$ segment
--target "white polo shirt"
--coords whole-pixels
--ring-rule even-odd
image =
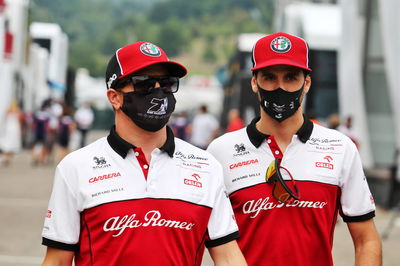
[[[238,238],[238,230],[231,207],[224,188],[221,165],[209,153],[174,137],[171,129],[167,127],[167,140],[163,147],[153,150],[150,164],[147,163],[141,148],[132,146],[117,135],[113,128],[110,135],[66,156],[57,167],[53,187],[43,231],[43,244],[55,248],[75,251],[75,265],[200,265],[204,250],[204,242],[207,247],[220,245]]]
[[[225,184],[235,213],[241,236],[238,242],[249,265],[260,265],[264,263],[270,265],[333,265],[331,253],[334,231],[338,212],[340,212],[345,222],[363,221],[374,217],[375,205],[366,180],[358,152],[353,142],[340,132],[317,125],[306,119],[301,128],[283,154],[273,137],[259,133],[254,124],[260,119],[256,117],[248,127],[219,137],[211,143],[208,149],[223,166]],[[276,157],[282,159],[281,165],[290,171],[300,192],[300,199],[287,204],[279,203],[272,195],[273,184],[265,182],[265,176],[268,166]],[[285,181],[290,179],[284,174]]]

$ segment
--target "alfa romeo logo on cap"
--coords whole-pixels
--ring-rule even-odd
[[[284,53],[288,52],[291,48],[291,43],[289,39],[283,36],[280,36],[272,40],[270,46],[272,50],[278,53]]]
[[[145,42],[147,43],[143,43],[140,47],[141,52],[146,55],[150,56],[157,57],[161,55],[161,52],[159,48],[155,45],[151,43]]]

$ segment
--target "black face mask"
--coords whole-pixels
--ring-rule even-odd
[[[149,94],[143,94],[132,91],[134,92],[123,93],[123,103],[121,110],[138,126],[144,130],[154,132],[159,130],[167,124],[171,114],[174,110],[176,101],[174,95],[171,93],[165,93],[160,87],[152,90]]]
[[[304,84],[299,90],[292,92],[288,92],[280,88],[272,91],[268,91],[261,88],[257,84],[261,99],[260,104],[264,111],[271,117],[277,121],[281,122],[290,117],[297,111],[300,106],[300,99],[304,88]]]

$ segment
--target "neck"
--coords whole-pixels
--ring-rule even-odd
[[[261,109],[261,118],[256,124],[257,130],[264,134],[270,135],[274,137],[278,143],[278,144],[283,152],[291,141],[293,137],[301,127],[304,121],[302,113],[302,108],[300,107],[294,115],[281,122],[278,122],[272,118],[268,115]]]
[[[133,145],[142,149],[145,155],[148,162],[150,162],[151,158],[151,153],[155,148],[159,148],[163,146],[166,141],[167,137],[166,128],[165,126],[161,129],[155,132],[146,131],[139,127],[128,117],[121,111],[117,109],[115,117],[115,125],[117,134],[123,139]]]

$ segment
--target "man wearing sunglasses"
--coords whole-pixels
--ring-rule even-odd
[[[186,68],[177,62],[170,61],[162,49],[148,42],[137,42],[119,49],[109,62],[106,73],[107,97],[115,112],[115,125],[108,135],[83,148],[68,155],[57,167],[53,188],[43,232],[43,244],[48,247],[43,265],[71,265],[74,258],[76,265],[200,265],[206,245],[216,265],[247,265],[236,242],[238,231],[231,206],[225,192],[221,166],[209,153],[174,137],[167,123],[175,105],[174,93],[179,89],[179,79],[187,74]]]
[[[333,265],[331,253],[335,226],[338,212],[346,222],[355,246],[355,265],[381,265],[381,243],[374,224],[375,206],[362,167],[361,161],[355,145],[349,138],[338,132],[313,123],[303,115],[301,104],[311,85],[310,70],[308,63],[308,45],[303,39],[284,33],[276,33],[264,37],[257,41],[253,49],[253,63],[251,85],[260,105],[260,117],[255,118],[247,128],[226,134],[215,140],[209,145],[208,150],[221,162],[224,172],[225,183],[235,214],[241,235],[238,243],[249,265]]]

